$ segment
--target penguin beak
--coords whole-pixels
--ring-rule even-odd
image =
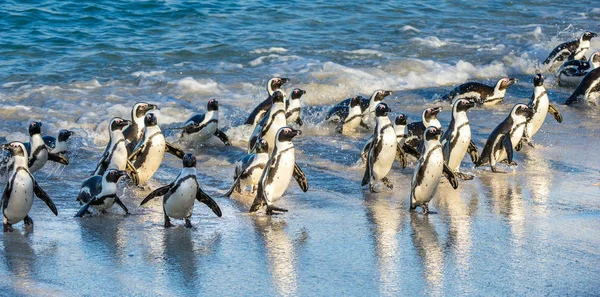
[[[290,79],[288,78],[280,78],[280,85],[282,85],[290,81]]]
[[[597,33],[591,32],[591,36],[593,37],[597,37],[599,35]]]
[[[6,150],[10,150],[10,144],[8,143],[9,144],[4,144],[2,145],[2,149]]]
[[[302,135],[302,131],[300,130],[293,129],[292,131],[293,133],[293,137]]]
[[[391,91],[384,91],[383,96],[384,97],[390,96],[392,93]]]
[[[117,176],[120,177],[128,175],[126,174],[128,173],[124,170],[118,170],[117,172]]]
[[[67,133],[68,137],[69,137],[75,134],[75,132],[70,130],[67,130]]]
[[[443,108],[441,107],[436,107],[432,109],[432,113],[433,115],[437,115],[438,113],[442,111]]]
[[[470,100],[469,101],[466,105],[468,108],[472,108],[476,106],[478,104],[474,101]]]
[[[518,82],[518,79],[516,78],[509,78],[507,85],[508,86],[512,85]]]

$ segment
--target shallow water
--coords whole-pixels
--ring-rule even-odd
[[[444,180],[430,208],[437,213],[426,216],[408,213],[410,180],[415,160],[404,170],[395,164],[390,174],[395,190],[372,195],[359,188],[364,169],[358,156],[368,132],[340,136],[322,121],[329,105],[356,94],[367,96],[377,88],[395,91],[387,100],[394,114],[404,112],[417,121],[423,109],[438,104],[435,100],[462,82],[473,80],[491,83],[505,75],[519,78],[519,83],[509,88],[503,106],[472,110],[468,113],[475,140],[481,150],[487,136],[517,102],[527,102],[532,92],[532,76],[540,69],[539,63],[553,47],[587,29],[597,31],[600,11],[591,0],[575,3],[519,2],[413,2],[398,4],[352,1],[343,5],[309,1],[283,2],[211,2],[200,5],[190,1],[105,1],[101,3],[74,1],[28,3],[7,0],[0,5],[5,15],[0,22],[0,136],[10,140],[28,140],[26,128],[29,121],[42,120],[44,134],[54,134],[60,129],[75,129],[70,165],[65,168],[50,164],[35,176],[60,209],[57,218],[37,199],[31,212],[36,231],[29,233],[18,223],[14,233],[1,235],[0,296],[90,296],[103,292],[109,295],[489,295],[595,295],[600,273],[600,193],[596,147],[600,141],[599,110],[561,106],[572,90],[558,87],[552,73],[545,70],[547,92],[565,119],[560,125],[550,116],[535,137],[536,149],[526,147],[516,155],[517,166],[505,174],[492,174],[488,167],[472,169],[466,158],[463,166],[477,177],[454,190]],[[223,209],[223,218],[216,218],[205,205],[196,204],[191,231],[175,220],[176,227],[165,231],[159,199],[138,208],[139,203],[152,189],[171,182],[180,171],[181,161],[170,155],[146,188],[138,189],[122,183],[120,196],[133,214],[125,218],[116,206],[107,214],[74,219],[80,182],[89,175],[108,140],[107,121],[114,116],[129,117],[131,105],[142,100],[159,104],[159,122],[165,128],[178,126],[196,112],[203,112],[210,97],[220,99],[220,125],[235,145],[225,148],[216,138],[201,146],[185,148],[197,155],[200,184]],[[246,214],[253,196],[220,197],[230,186],[234,162],[244,154],[248,130],[241,126],[249,110],[266,97],[264,85],[272,75],[292,78],[283,89],[305,88],[303,135],[295,139],[297,160],[309,179],[311,189],[304,194],[294,182],[278,204],[291,212],[273,217]],[[439,117],[445,126],[450,121],[450,106],[446,103]],[[176,131],[167,131],[168,140],[176,141]],[[594,40],[593,47],[600,49],[600,41]]]

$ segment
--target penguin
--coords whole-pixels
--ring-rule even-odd
[[[533,83],[535,88],[528,105],[533,112],[531,118],[527,120],[525,131],[525,139],[530,146],[533,146],[531,142],[533,136],[537,133],[544,121],[548,113],[550,112],[558,123],[562,123],[562,117],[558,109],[550,103],[544,84],[544,77],[539,73],[534,76]]]
[[[67,141],[75,132],[64,129],[61,129],[58,134],[56,138],[52,136],[43,136],[42,138],[47,146],[50,153],[61,155],[65,155],[69,152],[68,148]]]
[[[143,135],[140,141],[129,157],[129,161],[131,161],[137,172],[138,178],[138,185],[143,184],[152,177],[161,164],[165,152],[171,153],[181,159],[184,155],[183,151],[167,142],[166,141],[157,123],[157,117],[152,113],[147,113],[144,118],[144,124],[145,126]]]
[[[518,82],[518,79],[505,77],[496,82],[495,86],[491,86],[476,82],[468,82],[460,85],[442,97],[442,100],[449,101],[453,104],[456,100],[464,98],[473,100],[485,106],[495,105],[501,102],[505,96],[508,87]]]
[[[41,135],[42,122],[33,122],[29,125],[30,143],[26,145],[29,156],[29,172],[34,173],[45,165],[48,160],[59,163],[64,165],[68,165],[70,163],[66,157],[53,153],[49,152],[48,148]]]
[[[402,168],[405,168],[407,164],[406,155],[403,148],[408,135],[407,118],[406,114],[400,113],[396,118],[393,124],[394,130],[396,134],[396,139],[398,144],[399,150],[397,156],[397,160],[399,161]],[[361,153],[361,158],[364,164],[366,163],[367,157],[368,152],[372,144],[373,138],[372,134],[364,146]]]
[[[552,66],[558,62],[568,60],[580,60],[585,59],[585,54],[590,47],[591,39],[598,36],[597,34],[589,31],[585,31],[578,40],[575,40],[563,43],[559,45],[555,48],[553,50],[543,62],[544,65]]]
[[[90,206],[96,209],[102,213],[106,213],[106,210],[113,206],[115,203],[122,208],[126,215],[131,214],[117,195],[117,184],[120,177],[127,175],[126,171],[112,168],[106,170],[103,175],[95,175],[88,178],[82,182],[80,191],[76,200],[83,206],[81,208],[74,217],[82,217],[87,213]]]
[[[478,148],[472,140],[471,130],[466,112],[471,108],[475,107],[476,103],[473,101],[465,99],[459,99],[454,102],[452,110],[452,118],[448,128],[443,135],[441,142],[445,162],[449,168],[455,175],[464,180],[470,180],[474,178],[473,176],[458,172],[460,165],[467,151],[474,163],[477,163],[479,156]]]
[[[261,206],[266,205],[266,211],[267,215],[271,215],[275,212],[287,212],[287,210],[273,205],[284,193],[288,187],[292,177],[296,178],[297,181],[302,181],[305,187],[300,186],[305,193],[308,189],[308,182],[305,175],[295,161],[295,150],[292,140],[296,135],[301,135],[301,131],[286,126],[279,129],[276,135],[275,147],[270,157],[259,181],[254,201],[250,208],[249,212],[257,212]]]
[[[591,105],[597,105],[600,98],[600,68],[595,68],[586,75],[584,77],[572,94],[566,101],[565,105],[572,105],[578,103],[583,103]]]
[[[560,86],[577,86],[581,81],[585,75],[594,69],[600,67],[600,52],[594,52],[590,56],[588,61],[577,60],[573,60],[567,61],[561,66],[557,72],[557,81]]]
[[[246,125],[250,125],[254,128],[262,119],[265,115],[270,109],[272,104],[273,95],[276,91],[280,91],[285,98],[285,93],[280,89],[283,84],[289,82],[289,78],[282,78],[276,77],[268,80],[267,87],[268,97],[257,106],[253,110],[250,114],[245,122]]]
[[[11,226],[23,220],[26,227],[33,227],[33,221],[28,214],[33,204],[34,194],[43,201],[55,215],[59,215],[56,206],[46,192],[39,186],[34,177],[30,172],[28,164],[29,163],[27,150],[22,142],[13,142],[3,145],[4,149],[8,150],[14,160],[14,168],[9,178],[3,193],[2,200],[3,228],[4,232],[11,232],[14,230]]]
[[[393,93],[391,91],[381,90],[377,90],[372,93],[369,99],[363,98],[361,96],[361,101],[362,121],[361,125],[370,130],[370,127],[368,127],[368,119],[375,111],[377,104],[383,101],[385,97],[389,96]],[[348,98],[338,103],[337,105],[342,106],[349,106],[353,98]]]
[[[371,192],[375,192],[374,185],[374,181],[381,180],[388,188],[392,189],[393,185],[386,176],[391,168],[394,159],[401,150],[397,143],[396,136],[393,126],[387,115],[392,110],[384,103],[379,103],[375,109],[376,117],[376,125],[374,131],[372,144],[368,150],[365,171],[361,185],[364,186],[368,184]]]
[[[428,214],[428,204],[436,193],[442,174],[444,174],[454,189],[458,188],[458,182],[453,172],[445,163],[440,140],[442,130],[436,127],[431,126],[426,128],[423,138],[424,140],[424,151],[415,168],[411,182],[410,203],[410,210],[414,211],[417,206],[421,207],[423,214]]]
[[[302,127],[303,121],[301,117],[301,110],[300,99],[302,95],[306,94],[307,91],[297,88],[291,92],[291,96],[286,102],[286,118],[288,124],[295,123]]]
[[[517,104],[511,109],[510,113],[505,120],[500,123],[492,132],[488,138],[480,157],[474,167],[478,167],[486,163],[489,163],[493,172],[501,172],[494,167],[497,163],[507,159],[509,165],[517,165],[513,160],[513,151],[521,140],[525,133],[525,126],[528,120],[533,114],[533,110],[524,104]]]
[[[129,176],[132,180],[134,184],[139,184],[137,172],[133,164],[128,160],[128,156],[125,139],[122,130],[125,126],[126,127],[133,122],[117,117],[115,117],[110,120],[108,127],[109,135],[109,142],[107,145],[105,150],[92,175],[97,176],[103,176],[106,170],[110,168],[121,170],[126,170]]]
[[[187,121],[184,126],[181,134],[181,138],[188,139],[200,142],[203,142],[207,140],[212,136],[216,136],[227,146],[231,146],[227,135],[218,128],[218,102],[215,98],[208,101],[206,114],[196,114]]]
[[[254,193],[257,185],[260,180],[263,171],[269,158],[268,147],[267,141],[260,138],[255,147],[255,151],[246,155],[235,164],[234,180],[233,184],[225,196],[228,197],[232,194],[234,190],[238,193],[241,193],[248,185],[252,186],[252,193]]]
[[[131,119],[132,124],[127,127],[123,132],[125,138],[127,143],[127,150],[130,154],[143,136],[144,127],[144,118],[146,113],[151,110],[155,110],[159,107],[157,105],[151,104],[144,102],[138,102],[133,106],[131,114],[132,120]]]
[[[275,140],[275,136],[279,128],[286,126],[287,124],[285,113],[284,93],[280,91],[275,91],[271,97],[273,103],[267,113],[259,123],[255,127],[250,139],[247,152],[250,153],[255,145],[257,140],[261,138],[265,139],[269,145],[269,152],[273,151]]]
[[[425,109],[422,114],[422,121],[417,122],[413,122],[407,125],[407,135],[403,146],[402,147],[403,150],[418,159],[420,157],[421,151],[423,147],[423,137],[426,127],[432,126],[440,129],[442,128],[441,124],[437,118],[437,115],[444,109],[440,106],[434,107]]]
[[[359,125],[363,124],[362,119],[361,96],[354,96],[351,101],[349,105],[336,105],[331,108],[326,116],[326,120],[333,123],[337,123],[336,132],[339,133],[354,131]]]
[[[192,215],[194,207],[194,199],[207,205],[218,217],[222,216],[221,210],[217,203],[201,189],[196,176],[196,157],[192,154],[188,153],[183,156],[183,167],[180,174],[177,176],[176,180],[168,185],[159,188],[150,193],[140,204],[140,207],[152,199],[163,195],[164,228],[174,227],[170,219],[185,219],[185,228],[193,228],[190,219]]]

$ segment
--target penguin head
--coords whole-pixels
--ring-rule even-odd
[[[111,119],[110,126],[111,131],[121,130],[125,127],[131,124],[131,121],[123,119],[119,117],[113,117],[115,118]]]
[[[376,90],[372,95],[373,98],[375,102],[379,102],[383,100],[386,97],[392,94],[392,92],[390,91],[380,90]]]
[[[360,105],[363,99],[363,97],[359,95],[351,98],[350,105],[351,108],[355,107]]]
[[[144,118],[144,122],[145,126],[149,127],[157,125],[157,117],[152,113],[148,113]]]
[[[399,125],[407,125],[407,116],[404,114],[398,114],[395,120],[395,124],[398,126]]]
[[[284,97],[283,92],[279,91],[275,91],[271,96],[273,104],[274,103],[283,103],[284,101]]]
[[[518,82],[518,79],[516,78],[510,78],[506,77],[508,78],[503,78],[498,81],[497,84],[498,90],[504,90],[508,88],[510,86]]]
[[[427,128],[424,134],[424,137],[426,141],[435,140],[439,140],[441,136],[443,130],[433,126],[431,126]]]
[[[596,33],[588,31],[587,31],[583,33],[581,38],[582,42],[583,40],[588,41],[592,39],[593,37],[597,37],[598,35]]]
[[[218,109],[218,100],[216,99],[212,99],[208,101],[207,107],[207,111],[217,111]]]
[[[114,183],[118,182],[119,178],[128,174],[125,172],[127,171],[114,169],[110,169],[106,171],[104,175],[107,182]]]
[[[18,157],[27,157],[27,151],[24,144],[20,142],[15,142],[17,141],[6,144],[3,145],[3,148],[9,151],[13,156]]]
[[[301,131],[286,126],[279,129],[277,133],[277,138],[278,142],[288,142],[292,140],[295,136],[300,135],[301,135]]]
[[[272,92],[273,91],[280,89],[282,85],[289,81],[289,78],[283,78],[275,77],[270,80],[268,86]]]
[[[196,167],[196,157],[192,154],[190,153],[186,153],[183,157],[183,167],[185,168],[189,168]]]
[[[436,107],[428,108],[423,112],[423,122],[428,122],[432,120],[433,119],[437,118],[437,115],[441,112],[443,108],[440,106]]]
[[[544,82],[544,78],[542,74],[540,73],[539,73],[535,75],[533,81],[534,87],[543,86]]]
[[[68,140],[70,136],[71,136],[75,133],[73,131],[65,130],[67,129],[62,129],[61,131],[60,129],[58,136],[58,140],[59,142],[63,142]]]
[[[40,122],[31,122],[29,126],[29,132],[30,136],[32,136],[36,134],[40,134],[41,132],[42,123]]]
[[[265,139],[261,138],[258,142],[256,146],[256,153],[264,153],[268,152],[268,147],[269,147],[268,143]]]
[[[511,115],[513,118],[516,117],[524,116],[528,119],[532,117],[534,113],[533,109],[528,106],[524,104],[516,104],[511,111]]]
[[[306,94],[306,91],[298,88],[297,88],[293,90],[291,94],[291,99],[298,99],[302,97],[302,95]]]
[[[376,117],[383,117],[387,116],[387,113],[392,111],[388,106],[386,103],[380,103],[376,105],[375,111]]]
[[[456,100],[453,107],[455,113],[456,112],[465,112],[476,105],[476,102],[471,100],[465,99],[458,99],[460,100]]]
[[[132,112],[132,118],[140,118],[144,116],[148,111],[153,110],[158,108],[157,105],[151,104],[144,102],[139,102],[134,105]]]

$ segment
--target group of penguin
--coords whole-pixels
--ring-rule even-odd
[[[500,161],[514,166],[513,155],[525,142],[533,147],[532,138],[538,131],[549,112],[560,123],[563,119],[557,108],[550,103],[541,73],[533,77],[534,91],[528,104],[516,104],[505,119],[490,134],[481,154],[472,140],[467,111],[475,106],[491,106],[502,102],[508,87],[517,82],[515,78],[501,78],[494,87],[472,81],[458,86],[441,99],[452,103],[452,119],[444,133],[437,117],[442,107],[427,108],[422,112],[422,121],[408,123],[406,114],[399,114],[393,122],[387,117],[391,110],[383,100],[392,92],[378,89],[368,98],[355,96],[335,104],[327,113],[325,120],[336,125],[335,131],[344,134],[362,128],[373,131],[365,144],[360,156],[366,165],[361,185],[368,185],[371,192],[377,191],[376,184],[380,182],[388,188],[394,188],[387,176],[396,159],[404,169],[407,165],[407,154],[418,159],[411,182],[410,211],[420,207],[424,214],[428,214],[428,204],[435,195],[442,176],[446,177],[455,190],[458,186],[458,179],[469,180],[474,176],[458,171],[464,156],[468,153],[476,168],[488,163],[494,173],[500,171],[495,167]],[[115,117],[108,122],[109,141],[91,176],[83,181],[77,199],[81,206],[75,217],[81,217],[90,213],[90,207],[103,213],[116,203],[126,214],[130,212],[117,195],[117,185],[120,178],[126,175],[134,185],[144,185],[159,168],[165,153],[170,153],[183,160],[183,167],[175,181],[153,191],[142,200],[140,206],[157,197],[163,197],[164,227],[172,227],[171,219],[184,219],[186,228],[193,227],[190,220],[195,200],[204,203],[219,217],[223,215],[217,203],[202,190],[196,176],[196,157],[166,141],[153,111],[159,106],[140,101],[132,107],[131,120]],[[288,99],[281,87],[290,79],[277,77],[269,80],[267,84],[268,97],[252,111],[245,122],[253,131],[248,140],[247,154],[235,163],[233,183],[224,196],[245,192],[249,186],[255,197],[249,212],[256,212],[264,206],[267,214],[288,211],[274,204],[283,195],[293,177],[305,193],[309,187],[308,180],[296,161],[293,139],[302,133],[291,126],[303,126],[300,99],[307,91],[294,88]],[[33,227],[33,220],[28,215],[32,206],[34,195],[44,201],[54,214],[58,215],[57,208],[32,175],[49,161],[67,165],[67,140],[75,133],[67,130],[59,131],[58,137],[41,136],[42,123],[34,122],[29,125],[30,143],[14,141],[1,146],[8,153],[0,162],[0,169],[10,172],[2,198],[3,230],[8,233],[13,230],[13,224],[23,221],[26,227]],[[600,94],[600,54],[594,53],[586,61],[585,54],[595,33],[585,32],[579,40],[564,43],[555,48],[544,62],[549,68],[563,61],[557,75],[559,82],[580,82],[566,104],[584,101],[593,104]],[[226,134],[218,128],[218,100],[212,99],[208,101],[206,113],[193,116],[181,127],[180,140],[184,142],[203,142],[216,135],[227,147],[231,145]],[[370,128],[374,117],[375,126]]]

